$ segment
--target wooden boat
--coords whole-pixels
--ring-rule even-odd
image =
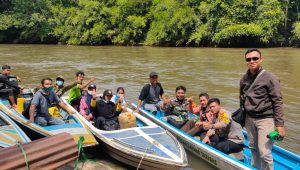
[[[9,147],[15,145],[19,142],[23,144],[23,143],[27,143],[31,141],[27,135],[21,129],[6,115],[1,111],[0,112],[0,147],[4,148]]]
[[[220,169],[255,169],[251,165],[251,153],[249,147],[248,148],[247,133],[243,132],[245,136],[245,146],[243,153],[243,160],[241,161],[226,154],[206,144],[205,144],[177,128],[171,125],[161,118],[165,114],[162,112],[158,112],[156,116],[155,116],[148,111],[140,107],[140,113],[165,129],[169,131],[183,144],[185,148],[191,151],[192,153],[206,161],[212,165]],[[274,162],[274,170],[293,170],[300,169],[300,156],[286,150],[276,145],[274,145],[272,150]],[[136,104],[132,103],[132,106],[136,108]]]
[[[61,113],[62,119],[67,123],[59,125],[54,125],[42,127],[35,123],[29,123],[27,118],[26,118],[20,113],[15,109],[12,109],[8,107],[9,101],[6,99],[0,99],[0,111],[1,111],[7,115],[13,120],[14,120],[19,127],[33,140],[48,136],[52,136],[59,133],[66,132],[71,134],[76,142],[78,142],[81,135],[82,136],[83,136],[85,140],[84,139],[83,145],[84,147],[91,146],[98,144],[95,138],[91,132],[90,132],[88,127],[79,119],[76,116],[70,115],[61,110]]]
[[[188,163],[185,151],[182,145],[178,142],[174,136],[159,126],[155,124],[148,119],[136,113],[135,114],[137,121],[138,127],[109,131],[101,130],[96,128],[88,121],[78,113],[75,116],[86,124],[87,124],[93,134],[97,137],[100,144],[107,153],[112,157],[124,163],[138,168],[145,169],[179,169],[188,165]],[[68,104],[65,98],[63,101]]]

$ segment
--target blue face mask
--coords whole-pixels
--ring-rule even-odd
[[[53,90],[53,86],[51,86],[47,88],[43,88],[45,92],[49,92]]]
[[[63,86],[64,82],[62,81],[56,81],[56,84],[59,86]]]

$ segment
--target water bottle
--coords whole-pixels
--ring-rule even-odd
[[[278,131],[272,131],[267,135],[267,139],[268,138],[272,141],[282,141],[283,139],[284,138],[280,137]]]

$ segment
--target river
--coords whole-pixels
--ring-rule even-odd
[[[1,64],[8,64],[12,66],[12,74],[18,75],[22,80],[21,85],[27,87],[34,87],[40,84],[40,80],[45,77],[49,77],[54,78],[59,75],[64,75],[67,84],[75,80],[75,73],[79,70],[84,70],[86,80],[94,76],[98,92],[102,92],[106,89],[112,89],[114,92],[118,86],[125,87],[127,102],[135,102],[143,85],[149,82],[148,76],[150,71],[156,71],[159,75],[159,80],[162,84],[167,94],[174,98],[176,85],[184,85],[187,89],[187,97],[193,96],[197,102],[199,92],[207,92],[212,97],[216,97],[220,98],[222,107],[230,111],[238,109],[239,83],[241,76],[245,73],[247,68],[244,59],[244,55],[245,49],[234,48],[183,48],[137,47],[99,46],[71,46],[49,45],[0,45],[0,58]],[[268,49],[261,49],[264,60],[262,64],[265,69],[273,73],[280,78],[281,82],[284,105],[286,136],[283,142],[276,143],[280,146],[299,155],[300,153],[300,131],[299,120],[300,110],[299,106],[300,92],[300,66],[300,49],[294,48],[270,48]],[[190,169],[213,169],[201,160],[189,154]]]

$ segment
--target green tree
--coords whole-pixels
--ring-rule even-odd
[[[172,45],[179,46],[183,45],[188,42],[189,38],[193,31],[195,25],[198,25],[199,19],[192,8],[188,6],[187,1],[175,0],[154,0],[149,15],[151,22],[150,26],[145,43],[148,45]]]
[[[12,41],[23,42],[27,42],[32,43],[44,41],[49,37],[49,33],[52,29],[48,22],[48,17],[51,17],[51,13],[49,12],[49,8],[51,5],[51,0],[40,0],[32,2],[33,1],[19,0],[13,0],[9,5],[10,7],[3,11],[0,17],[0,31],[5,32],[5,34],[1,34],[2,39],[9,39]]]

